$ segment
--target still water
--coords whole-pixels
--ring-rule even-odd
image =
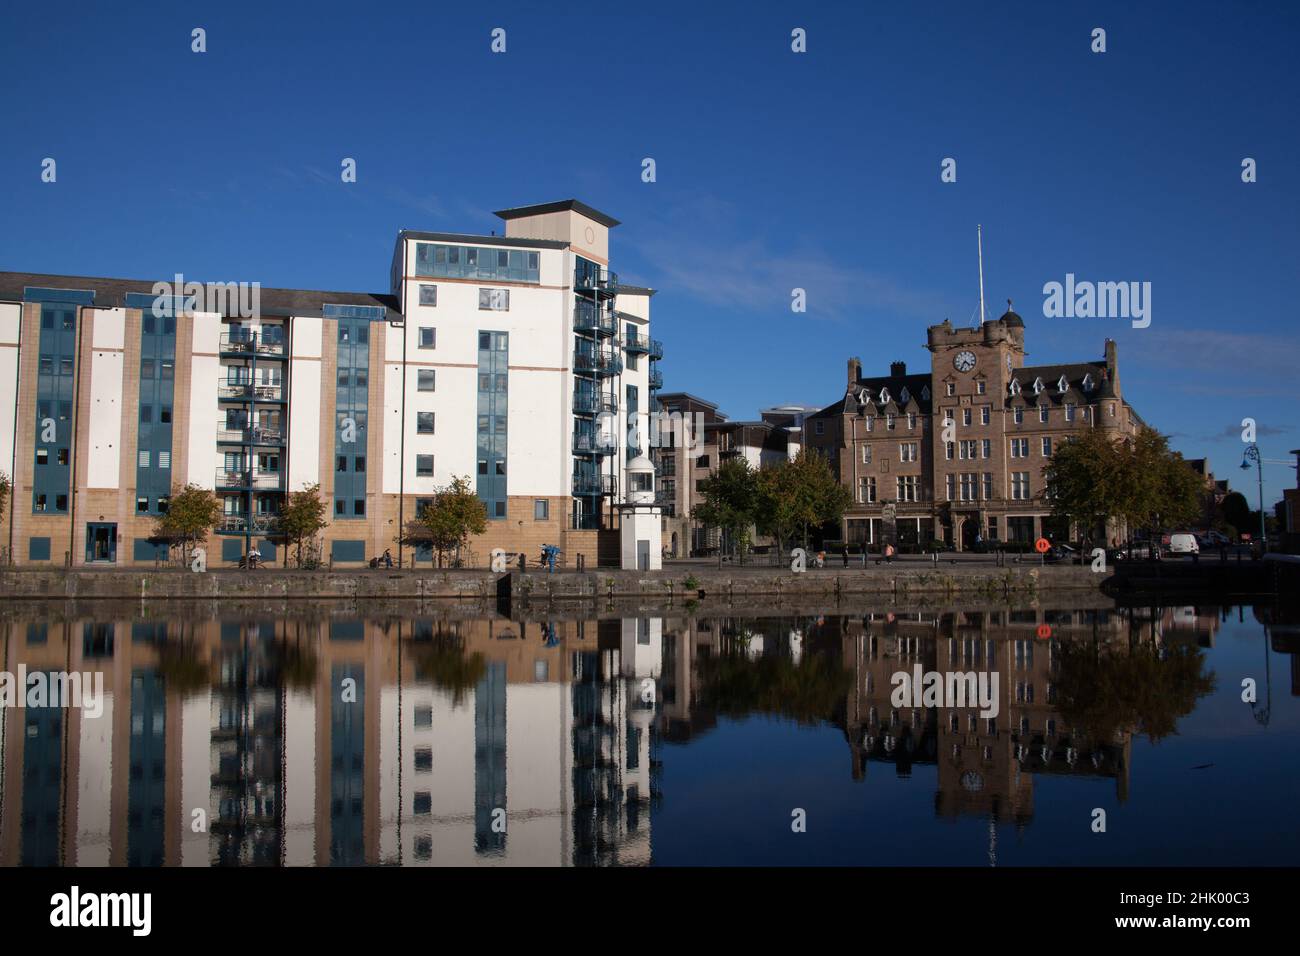
[[[187,605],[9,605],[2,623],[6,706],[0,708],[0,864],[9,865],[171,866],[844,864],[849,865],[1294,865],[1300,858],[1300,620],[1269,606],[1124,608],[1090,597],[1092,607],[837,608],[824,614],[697,609],[511,620],[494,613],[396,605],[237,612]],[[897,699],[894,674],[982,673],[992,694],[983,707],[974,701]],[[62,673],[84,677],[81,699],[24,696],[20,689]],[[1255,682],[1254,702],[1242,701],[1245,679]]]

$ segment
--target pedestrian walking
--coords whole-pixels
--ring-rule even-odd
[[[846,570],[849,565],[849,555],[847,545],[842,547],[842,560],[843,566]]]
[[[892,564],[892,561],[895,554],[895,549],[892,543],[887,543],[884,550],[885,558],[887,564]]]

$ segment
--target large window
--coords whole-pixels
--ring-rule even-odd
[[[1012,493],[1011,497],[1015,500],[1028,500],[1030,497],[1029,472],[1013,472],[1011,475]]]
[[[479,293],[479,310],[510,311],[510,291],[505,289],[480,288]]]
[[[918,476],[901,476],[897,478],[897,497],[900,502],[914,502],[918,500]]]
[[[538,283],[539,279],[539,252],[523,249],[497,249],[485,247],[444,245],[429,243],[417,243],[416,260],[416,276],[422,276],[512,281]]]

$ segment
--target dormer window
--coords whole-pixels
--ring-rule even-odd
[[[889,403],[890,397],[887,387],[882,387],[879,394],[879,402],[882,406]]]
[[[1041,377],[1035,379],[1033,386],[1034,395],[1039,395],[1043,391],[1044,387]]]
[[[921,397],[922,401],[929,401],[930,397],[930,391],[928,386],[923,386]]]
[[[899,395],[899,400],[900,404],[907,404],[910,399],[910,394],[906,386],[903,386]]]
[[[1009,390],[1011,396],[1015,396],[1019,395],[1021,391],[1021,387],[1018,381],[1013,379],[1010,384]]]
[[[1085,375],[1084,379],[1082,381],[1082,388],[1085,393],[1090,393],[1094,387],[1093,379],[1090,373]]]
[[[980,378],[976,383],[976,393],[983,396],[986,392],[986,381]]]
[[[951,397],[955,395],[955,383],[951,382],[946,383],[946,395]]]
[[[1065,375],[1062,375],[1058,381],[1057,385],[1058,391],[1063,394],[1069,389],[1069,384]]]

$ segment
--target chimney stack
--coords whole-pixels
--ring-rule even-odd
[[[902,377],[906,375],[906,363],[902,361],[896,361],[891,363],[890,368],[890,376],[894,378]]]
[[[847,367],[847,384],[850,386],[856,386],[861,378],[861,363],[859,357],[853,357],[848,360]]]
[[[1105,362],[1109,379],[1110,377],[1111,387],[1118,396],[1119,393],[1119,379],[1117,359],[1117,344],[1115,340],[1109,338],[1105,340]]]

